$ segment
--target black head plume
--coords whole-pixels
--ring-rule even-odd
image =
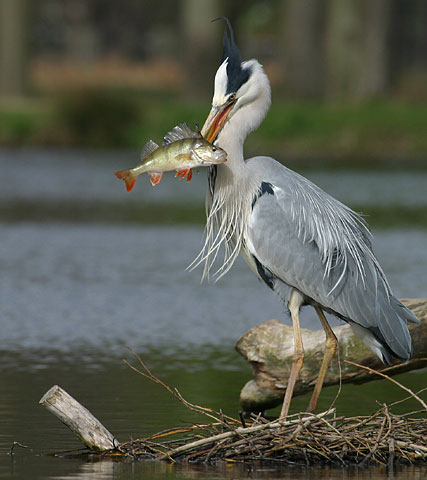
[[[242,60],[240,54],[235,44],[234,33],[230,21],[225,17],[219,17],[211,21],[224,20],[226,23],[229,30],[224,32],[223,51],[220,64],[221,64],[228,59],[227,64],[227,76],[228,80],[227,85],[227,94],[234,93],[248,80],[250,73],[247,69],[241,69]]]

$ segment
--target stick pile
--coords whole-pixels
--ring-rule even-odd
[[[260,417],[254,418],[250,426],[226,419],[208,424],[168,430],[147,438],[124,443],[119,446],[117,453],[137,459],[168,459],[175,462],[214,463],[221,461],[242,461],[247,462],[266,461],[274,463],[312,465],[335,465],[340,466],[377,464],[392,466],[397,463],[404,464],[427,464],[427,419],[392,415],[385,406],[369,417],[335,417],[332,410],[319,415],[301,414],[285,422],[268,422]]]
[[[425,402],[414,393],[402,386],[410,394],[408,398],[416,398],[423,410],[404,415],[393,415],[386,404],[371,416],[342,417],[337,415],[334,408],[320,414],[298,414],[281,421],[268,421],[259,415],[252,415],[249,421],[237,420],[207,408],[192,404],[183,398],[177,390],[170,388],[155,376],[135,353],[143,369],[139,370],[128,363],[131,369],[161,385],[189,409],[210,418],[210,423],[170,429],[149,437],[122,443],[114,449],[99,455],[131,457],[135,459],[157,459],[175,462],[214,463],[222,461],[233,462],[269,462],[278,464],[327,465],[345,466],[354,465],[386,465],[390,468],[397,464],[427,464],[427,411]]]

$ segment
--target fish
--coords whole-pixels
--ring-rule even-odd
[[[165,135],[162,146],[160,146],[150,139],[143,148],[141,155],[141,161],[135,168],[120,170],[115,172],[115,176],[125,182],[127,191],[130,192],[134,185],[138,176],[144,173],[148,173],[152,185],[155,186],[159,184],[162,178],[163,172],[176,171],[176,176],[182,179],[186,178],[188,182],[191,181],[193,168],[218,164],[226,162],[227,156],[226,152],[222,149],[213,145],[204,139],[197,126],[194,132],[186,123],[182,123],[174,128]]]

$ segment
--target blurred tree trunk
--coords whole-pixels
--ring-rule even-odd
[[[25,94],[27,90],[27,25],[28,5],[27,0],[0,0],[0,95],[6,95],[19,96]]]
[[[359,96],[364,97],[384,94],[388,86],[389,76],[390,53],[389,46],[389,30],[391,18],[390,0],[365,0],[363,20],[364,29],[362,66],[359,90]]]
[[[388,34],[390,19],[390,5],[388,0],[330,0],[326,36],[326,60],[327,64],[326,83],[326,92],[328,96],[348,97],[358,99],[384,93],[388,79]]]
[[[425,98],[425,74],[427,71],[427,2],[424,0],[408,0],[404,2],[397,0],[392,0],[391,13],[390,39],[392,54],[390,60],[390,72],[391,82],[398,83],[402,80],[409,79],[410,81],[419,74],[418,88],[410,92],[406,91],[405,94],[416,95],[421,91],[421,95]],[[411,89],[411,81],[407,86]]]
[[[67,53],[73,61],[85,65],[91,65],[97,59],[99,48],[99,40],[95,24],[90,21],[89,9],[90,7],[89,3],[84,0],[71,0],[66,5],[66,15],[68,22],[65,34]]]
[[[218,0],[182,0],[182,9],[181,28],[184,46],[183,53],[183,60],[186,67],[189,82],[186,86],[183,93],[189,97],[204,95],[212,95],[213,91],[213,79],[221,57],[221,50],[218,43],[218,23],[212,23],[211,21],[219,16],[221,11]],[[224,25],[220,24],[223,30]]]
[[[280,43],[282,47],[280,52],[286,91],[290,94],[301,98],[318,97],[323,93],[324,73],[324,50],[322,42],[324,23],[324,0],[283,0],[282,5],[282,16],[283,20],[280,24],[281,31],[279,33]]]

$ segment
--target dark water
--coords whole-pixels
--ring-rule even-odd
[[[237,415],[239,390],[251,376],[250,368],[234,350],[235,341],[254,325],[274,317],[288,322],[282,306],[269,290],[261,285],[241,260],[218,284],[200,283],[200,271],[184,270],[202,247],[203,225],[149,224],[143,217],[121,222],[116,215],[135,204],[186,209],[203,208],[205,176],[203,171],[190,185],[167,178],[154,190],[143,177],[129,196],[110,172],[134,163],[133,155],[91,154],[80,152],[4,151],[0,153],[0,311],[0,478],[95,478],[244,478],[425,478],[426,469],[406,469],[391,476],[381,469],[355,470],[319,470],[290,468],[279,471],[273,468],[233,466],[204,467],[174,466],[156,462],[132,463],[92,462],[47,457],[38,454],[81,447],[79,443],[59,421],[37,404],[40,398],[53,384],[59,384],[93,412],[120,441],[143,436],[186,422],[201,421],[159,387],[130,370],[121,359],[137,364],[127,346],[137,351],[158,377],[178,389],[189,401]],[[359,205],[398,205],[427,207],[427,173],[309,172],[305,173],[340,199]],[[396,295],[403,297],[426,297],[427,287],[427,229],[397,226],[374,230],[374,247]],[[401,390],[387,382],[378,381],[362,386],[345,385],[336,403],[340,414],[369,414],[378,408],[378,402],[390,403],[405,396]],[[427,370],[405,374],[397,379],[415,391],[427,386]],[[93,205],[116,210],[114,222],[98,217]],[[333,387],[323,391],[320,408],[328,408],[338,390]],[[320,328],[310,310],[304,312],[304,327]],[[296,397],[292,405],[294,412],[305,408],[308,397]],[[26,449],[16,447],[13,456],[7,454],[14,440],[26,445]],[[396,412],[419,408],[414,403],[394,407]],[[33,217],[35,204],[47,214]],[[91,216],[82,216],[82,204]],[[68,211],[61,222],[61,210]]]

